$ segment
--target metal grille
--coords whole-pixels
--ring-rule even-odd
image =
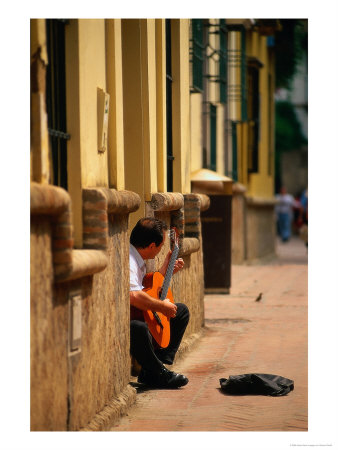
[[[215,105],[211,104],[210,105],[210,169],[216,171],[216,129],[217,119],[216,114],[217,110]]]
[[[208,29],[208,35],[219,35],[219,48],[213,48],[210,44],[209,39],[205,39],[205,44],[204,59],[213,61],[217,68],[217,72],[211,75],[209,72],[209,62],[203,66],[207,69],[203,74],[203,75],[208,81],[218,83],[219,91],[219,102],[225,104],[227,101],[228,77],[227,44],[227,28],[225,23],[225,19],[220,19],[218,24],[208,24],[204,26]]]
[[[220,50],[219,55],[220,53],[219,64],[219,77],[220,103],[227,103],[227,76],[228,78],[227,69],[227,31],[224,19],[220,19],[220,24],[219,28],[220,36]]]
[[[48,58],[46,93],[46,97],[48,120],[48,129],[50,138],[53,170],[52,177],[52,183],[67,189],[68,185],[67,174],[67,140],[71,139],[66,129],[66,100],[65,65],[65,27],[68,21],[64,19],[46,19],[47,46]]]
[[[242,120],[245,121],[247,120],[247,97],[246,74],[246,33],[244,27],[241,31],[241,99],[242,97],[241,106]]]
[[[249,132],[249,136],[248,168],[248,172],[253,173],[258,172],[258,154],[259,132],[259,70],[253,66],[248,66],[248,112]]]
[[[203,19],[192,19],[192,35],[190,51],[190,61],[192,64],[192,90],[199,92],[203,92],[203,64],[204,56],[203,33]]]
[[[232,132],[232,176],[233,181],[237,182],[238,180],[237,158],[237,124],[236,120],[231,122]]]
[[[228,50],[228,68],[234,72],[234,70],[239,70],[240,74],[238,82],[233,81],[229,83],[228,88],[228,97],[229,101],[240,103],[241,111],[241,120],[246,122],[247,118],[247,90],[246,67],[246,35],[244,27],[240,26],[231,28],[231,32],[232,31],[240,32],[240,49],[236,49],[232,48]]]

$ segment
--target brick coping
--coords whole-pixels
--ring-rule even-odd
[[[74,250],[74,246],[71,201],[69,193],[62,188],[53,185],[31,182],[30,199],[31,216],[49,216],[52,224],[52,248],[54,275],[54,281],[58,283],[76,279],[103,271],[109,265],[106,253],[108,240],[108,214],[127,214],[138,209],[140,202],[140,198],[136,193],[105,188],[93,188],[83,189],[84,249]]]

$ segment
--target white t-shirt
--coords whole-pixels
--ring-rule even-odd
[[[143,290],[143,284],[142,286],[143,279],[146,273],[146,266],[145,262],[134,246],[130,244],[129,260],[130,264],[130,291],[136,291]]]
[[[277,201],[276,210],[277,213],[292,214],[293,209],[292,208],[297,205],[293,196],[289,194],[277,194],[276,197]]]

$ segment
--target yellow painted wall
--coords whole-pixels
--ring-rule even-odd
[[[156,66],[155,23],[155,19],[140,19],[141,35],[141,68],[142,74],[141,79],[143,118],[144,171],[145,193],[145,197],[146,201],[151,200],[151,194],[157,191],[157,166],[156,143]]]
[[[80,105],[81,159],[82,187],[92,187],[97,186],[104,187],[108,187],[107,155],[107,151],[103,153],[98,152],[97,139],[97,87],[106,91],[105,40],[105,23],[103,19],[79,19],[79,66],[80,88]]]
[[[241,46],[241,33],[237,31],[230,31],[228,35],[229,61],[228,84],[233,87],[229,92],[228,100],[229,104],[229,120],[241,120],[241,110],[240,89],[241,77],[240,64],[238,60],[240,52]]]
[[[242,184],[247,185],[248,181],[248,122],[242,122],[237,124],[237,148],[238,152],[237,157],[237,165],[238,181]]]
[[[190,143],[191,155],[190,161],[191,167],[191,173],[202,168],[203,161],[202,160],[202,144],[203,140],[202,133],[202,94],[198,93],[194,93],[190,95],[190,127],[191,145]]]
[[[270,70],[270,59],[268,54],[267,39],[265,36],[257,35],[254,39],[254,45],[252,46],[252,50],[258,53],[251,55],[256,57],[263,63],[263,67],[260,69],[259,76],[260,106],[260,129],[259,152],[259,172],[257,173],[249,174],[248,187],[248,195],[269,198],[274,196],[274,182],[273,175],[269,173],[268,161],[269,161],[270,140],[269,135],[271,132],[269,112],[269,103],[271,100],[269,89],[268,77]]]
[[[226,125],[224,121],[226,105],[218,104],[217,109],[217,117],[216,134],[217,132],[216,139],[216,146],[217,150],[216,157],[216,171],[221,174],[225,174],[225,159],[224,161],[225,135],[224,128]]]
[[[82,188],[92,186],[110,187],[118,189],[127,189],[138,193],[143,201],[137,215],[145,215],[145,202],[150,200],[153,192],[166,191],[166,132],[165,19],[78,19],[71,19],[66,28],[67,130],[71,136],[68,147],[69,192],[72,198],[75,230],[75,246],[82,247]],[[189,19],[172,19],[172,53],[173,91],[172,96],[173,118],[174,192],[190,193],[190,173],[202,167],[202,94],[190,94],[189,77]],[[273,168],[268,164],[273,144],[271,110],[271,95],[268,91],[269,73],[273,74],[265,37],[251,30],[248,34],[247,47],[248,55],[257,57],[264,65],[260,70],[260,116],[259,173],[247,175],[248,128],[244,122],[238,126],[238,163],[239,181],[248,186],[248,195],[268,197],[273,195]],[[226,106],[219,104],[219,84],[210,81],[208,100],[217,106],[217,172],[225,173],[224,153],[225,149],[224,119],[227,115]],[[100,153],[97,147],[97,88],[102,89],[110,94],[110,108],[107,151]],[[229,119],[241,120],[241,106],[232,92],[229,96]],[[240,51],[240,32],[229,32],[229,46],[231,50]],[[240,86],[240,65],[229,69],[229,84]],[[42,22],[37,21],[31,42],[42,42],[45,38]],[[219,46],[219,35],[210,34],[210,45],[216,50]],[[218,70],[216,62],[210,59],[209,75],[216,75]],[[219,19],[210,19],[211,24],[217,24]]]
[[[79,48],[79,21],[75,19],[69,22],[65,29],[66,37],[66,104],[67,130],[71,137],[67,144],[68,189],[72,202],[74,233],[74,246],[78,248],[82,248],[82,178],[81,143],[80,110],[81,107],[80,102],[79,64],[80,55]]]
[[[66,87],[67,109],[67,129],[71,136],[67,144],[68,152],[68,188],[72,201],[74,221],[74,235],[76,247],[82,247],[82,187],[108,187],[108,150],[103,153],[98,151],[97,119],[98,115],[97,109],[98,87],[106,92],[106,63],[105,40],[105,21],[101,19],[73,19],[66,28]]]
[[[108,126],[108,153],[109,175],[109,187],[121,190],[125,188],[124,165],[124,145],[123,122],[123,98],[122,69],[122,48],[121,19],[106,19],[106,69],[107,91],[110,96],[109,121]]]
[[[167,118],[166,111],[166,53],[165,30],[165,19],[155,19],[156,59],[156,116],[157,132],[156,136],[157,156],[157,187],[159,192],[167,192],[167,181],[166,179],[167,169],[166,140],[167,140],[166,123]]]
[[[139,210],[130,216],[131,226],[144,214],[145,209],[144,167],[143,134],[143,114],[141,88],[141,63],[140,40],[140,21],[136,19],[122,19],[122,51],[123,73],[123,99],[124,119],[125,185],[126,189],[138,193],[141,199],[141,204]]]
[[[32,19],[30,23],[31,27],[30,33],[31,37],[30,46],[30,55],[32,71],[31,86],[31,128],[30,132],[31,142],[30,156],[31,174],[31,181],[43,183],[49,183],[51,176],[49,141],[47,126],[46,97],[45,92],[45,82],[46,66],[48,62],[47,53],[45,20],[41,19]]]
[[[173,138],[173,152],[175,159],[173,163],[173,184],[175,192],[190,193],[190,106],[189,83],[189,19],[172,19],[172,73],[174,81],[172,87],[172,98],[173,118],[172,122]]]
[[[164,131],[164,122],[165,118],[163,110],[164,106],[158,102],[158,91],[162,90],[162,102],[166,101],[163,95],[163,59],[160,59],[160,69],[157,68],[156,55],[163,53],[163,37],[164,29],[161,22],[156,23],[154,19],[123,19],[122,24],[122,51],[123,73],[123,92],[125,155],[124,161],[125,167],[125,189],[138,193],[141,198],[141,205],[138,211],[131,215],[130,228],[141,217],[146,213],[146,202],[151,200],[151,195],[158,190],[157,178],[158,174],[157,167],[157,144],[159,138],[163,146],[166,138]],[[162,160],[161,186],[164,190],[164,182],[166,178],[165,167]],[[158,121],[161,125],[161,133],[157,133]],[[156,48],[156,39],[160,40],[158,48]],[[162,148],[162,159],[164,158]]]
[[[44,19],[32,19],[30,23],[30,53],[31,57],[40,47],[40,51],[41,59],[44,60],[47,64],[48,60],[47,56],[46,37],[46,27]]]

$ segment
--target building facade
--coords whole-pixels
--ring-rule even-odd
[[[192,172],[205,168],[229,177],[233,182],[232,219],[232,263],[238,264],[274,255],[275,249],[274,188],[274,93],[275,79],[274,56],[274,35],[279,29],[279,20],[231,19],[193,19],[191,29],[191,131]]]
[[[185,260],[185,269],[172,281],[174,297],[185,302],[191,311],[191,318],[181,352],[196,338],[203,324],[203,267],[200,224],[200,210],[208,207],[208,197],[190,193],[189,58],[189,20],[45,20],[31,20],[31,359],[31,430],[55,430],[106,429],[135,399],[135,390],[129,385],[131,364],[129,353],[129,232],[139,218],[146,215],[155,216],[178,228],[180,235],[180,254]],[[169,249],[169,244],[147,269],[153,270]]]
[[[274,252],[273,205],[273,49],[268,35],[276,29],[252,20],[232,21],[224,19],[33,19],[31,26],[31,430],[105,430],[135,401],[135,390],[129,385],[131,365],[129,350],[129,233],[138,219],[145,215],[159,217],[179,230],[180,254],[185,259],[185,269],[175,276],[172,285],[174,297],[187,304],[192,314],[181,352],[197,339],[204,323],[203,251],[201,213],[210,206],[210,198],[202,192],[192,192],[191,181],[194,173],[205,167],[233,180],[233,220],[232,254],[235,263],[262,257]],[[156,260],[148,264],[148,270],[155,270],[169,248],[168,243]]]

